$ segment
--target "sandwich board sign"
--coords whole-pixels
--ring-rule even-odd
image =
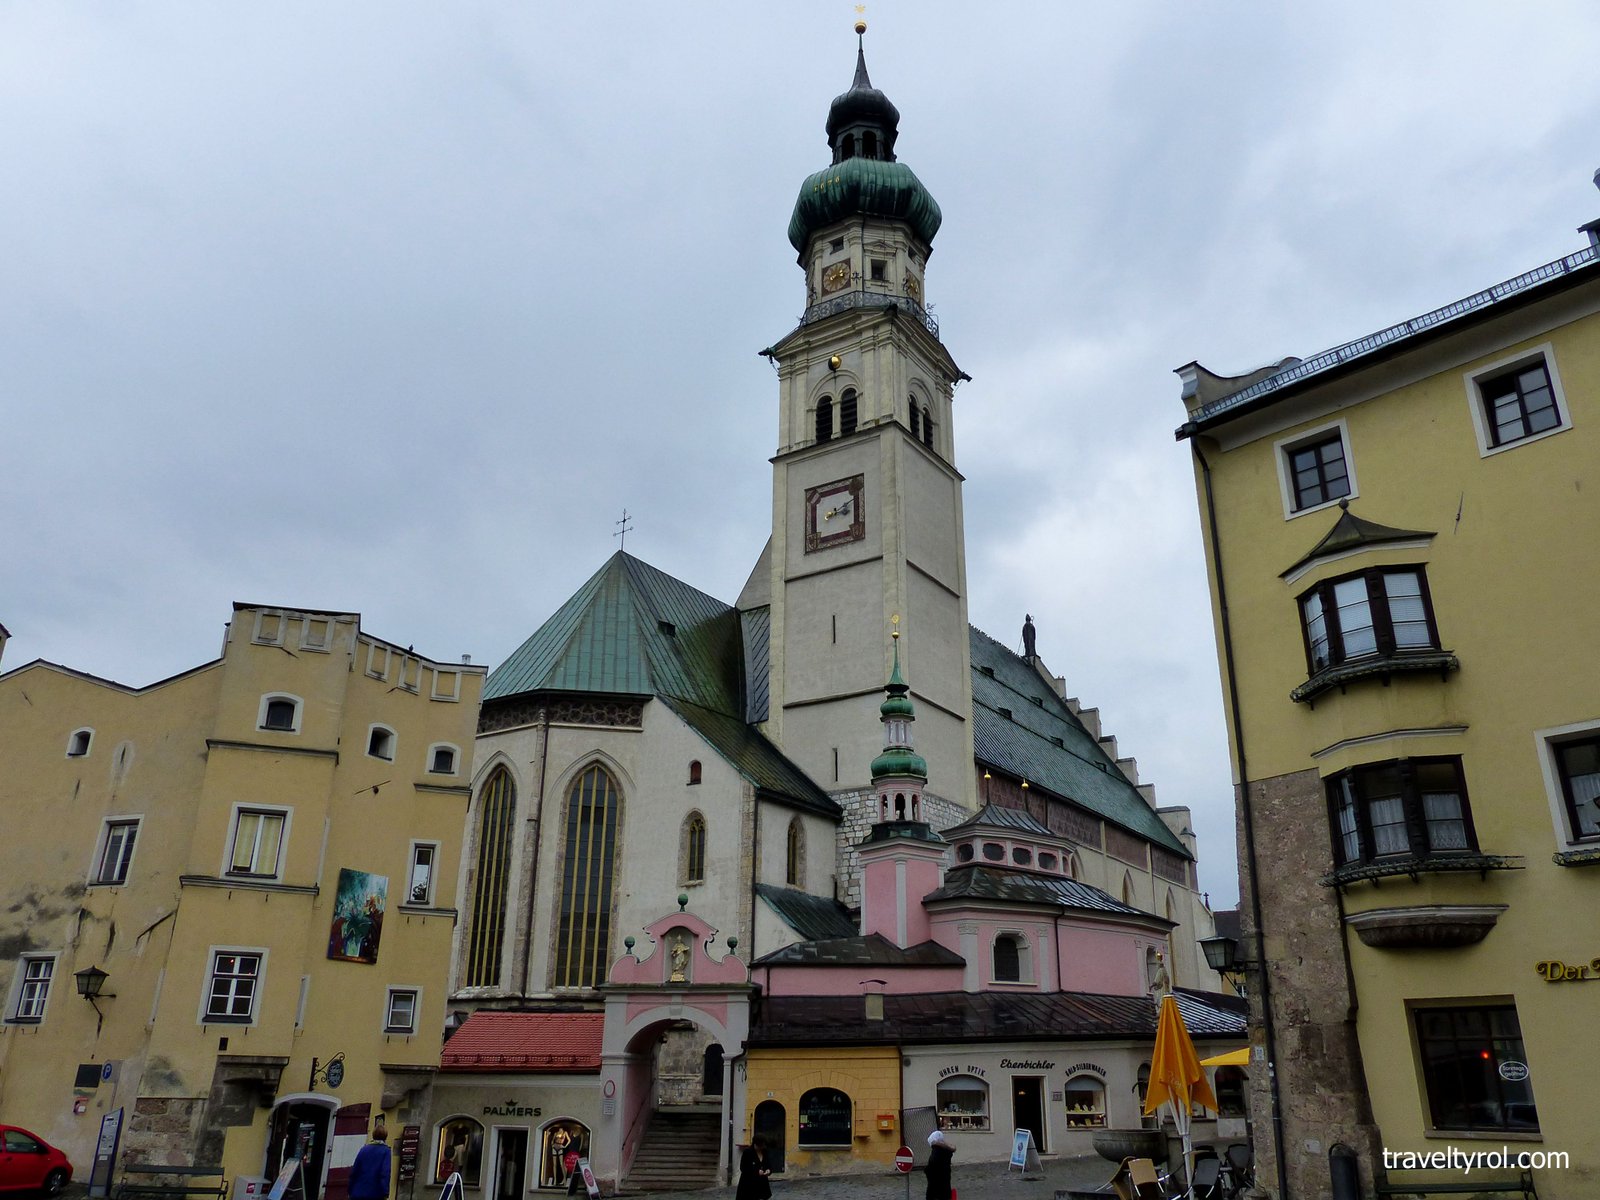
[[[1023,1173],[1024,1179],[1043,1177],[1042,1164],[1032,1138],[1032,1131],[1026,1128],[1015,1130],[1013,1146],[1008,1166],[1019,1168]]]

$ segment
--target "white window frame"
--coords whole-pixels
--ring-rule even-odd
[[[258,610],[255,615],[254,627],[251,641],[256,644],[278,646],[283,645],[287,623],[286,614],[279,610]],[[269,620],[275,622],[275,627],[269,630],[266,625]]]
[[[258,706],[257,729],[266,732],[291,734],[300,734],[305,701],[300,697],[289,693],[273,692],[263,695]],[[268,726],[266,722],[270,704],[279,701],[286,701],[292,703],[294,711],[291,726],[287,729]]]
[[[459,702],[462,671],[433,668],[430,695],[431,700],[446,702]],[[447,690],[443,685],[447,682],[451,685]]]
[[[90,871],[89,886],[123,887],[132,873],[133,861],[138,849],[142,824],[142,814],[128,814],[108,817],[103,821]],[[132,849],[126,851],[126,862],[120,878],[111,880],[105,877],[106,854],[110,849],[112,828],[132,826],[134,833]]]
[[[415,1035],[419,1029],[422,1000],[422,987],[413,985],[389,985],[386,990],[382,1029],[385,1034]],[[412,999],[411,1022],[409,1027],[399,1026],[392,1023],[394,1008],[394,1001],[397,995],[409,995]]]
[[[202,1025],[253,1026],[258,1023],[261,997],[267,972],[268,950],[262,947],[247,947],[215,945],[208,948],[205,973],[198,1011],[198,1023]],[[258,959],[251,993],[249,1015],[243,1018],[213,1014],[210,1009],[214,981],[217,977],[217,961],[220,955],[254,956]]]
[[[425,773],[443,775],[454,777],[460,774],[461,752],[459,747],[451,743],[440,742],[431,744],[427,750],[424,765]],[[441,750],[449,750],[452,754],[452,768],[448,771],[438,771],[434,769],[435,753]]]
[[[439,869],[440,843],[435,841],[413,840],[410,844],[407,873],[405,877],[405,890],[403,904],[430,907],[434,905],[435,895],[438,883]],[[431,852],[431,856],[426,896],[421,899],[413,898],[413,886],[420,850],[427,850]]]
[[[367,676],[377,679],[387,681],[389,669],[390,653],[389,649],[376,643],[369,643],[365,671]]]
[[[282,879],[291,829],[293,809],[287,807],[267,805],[235,804],[230,818],[229,833],[225,846],[221,872],[221,876],[269,881]],[[283,817],[283,823],[279,841],[275,868],[272,872],[238,871],[233,868],[234,850],[241,818],[245,814],[258,814]],[[256,844],[259,849],[259,836]]]
[[[80,727],[69,734],[65,757],[70,758],[88,757],[91,753],[95,731],[92,727]],[[74,750],[80,737],[84,738],[81,750]]]
[[[1341,500],[1352,501],[1360,495],[1352,450],[1352,444],[1346,419],[1339,418],[1315,427],[1278,440],[1273,443],[1273,453],[1280,489],[1280,496],[1286,521],[1301,517],[1337,506]],[[1348,493],[1304,508],[1295,509],[1295,490],[1289,466],[1289,454],[1308,443],[1323,441],[1333,431],[1338,432],[1343,450],[1349,488]]]
[[[989,973],[992,984],[1013,987],[1033,985],[1035,981],[1033,967],[1033,949],[1030,939],[1024,931],[1012,928],[996,929],[989,947]],[[999,978],[995,968],[995,947],[1002,936],[1016,941],[1019,973],[1017,979],[1003,980]]]
[[[1560,743],[1600,732],[1600,719],[1597,719],[1534,731],[1534,740],[1549,805],[1558,848],[1563,850],[1600,848],[1594,840],[1578,840],[1570,827],[1555,748]]]
[[[385,723],[374,723],[368,726],[365,744],[365,752],[368,757],[391,763],[395,761],[398,748],[398,736],[396,731]],[[373,753],[372,745],[374,733],[381,732],[387,735],[387,742],[388,754],[377,754]]]
[[[18,956],[11,990],[5,1010],[5,1022],[9,1024],[37,1025],[43,1022],[48,1012],[49,1000],[56,981],[56,969],[60,956],[60,952],[29,952]],[[37,1010],[26,1015],[21,1014],[25,994],[30,983],[40,982],[28,978],[29,964],[49,964],[49,974],[43,981],[43,990],[38,999]]]
[[[1553,344],[1547,342],[1464,372],[1463,377],[1470,413],[1481,459],[1531,444],[1566,431],[1572,427],[1571,411],[1566,399],[1555,359]],[[1486,379],[1503,375],[1541,360],[1548,375],[1559,418],[1558,424],[1549,429],[1499,445],[1494,445],[1480,384]]]
[[[328,653],[331,649],[335,623],[332,617],[318,617],[307,615],[302,619],[299,643],[301,649],[315,652]],[[313,627],[320,624],[322,628],[322,637],[319,641],[313,638]]]

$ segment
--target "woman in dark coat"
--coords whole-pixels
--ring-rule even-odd
[[[927,1138],[930,1150],[925,1168],[926,1180],[926,1200],[951,1200],[952,1195],[951,1176],[951,1162],[954,1150],[942,1131],[936,1130]]]
[[[766,1156],[765,1138],[757,1134],[743,1152],[740,1162],[740,1173],[735,1200],[769,1200],[771,1193],[770,1180],[771,1168]]]

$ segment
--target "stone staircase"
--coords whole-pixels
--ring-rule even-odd
[[[622,1189],[633,1194],[696,1190],[716,1186],[719,1154],[720,1107],[707,1105],[662,1107],[652,1116]]]

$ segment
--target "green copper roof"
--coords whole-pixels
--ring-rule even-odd
[[[1017,776],[1185,859],[1193,857],[1050,686],[1029,663],[980,630],[970,628],[973,697],[973,725],[975,756],[980,762]]]
[[[767,797],[785,802],[791,806],[837,819],[842,811],[833,800],[761,733],[738,717],[712,711],[670,696],[661,699],[708,743],[723,759]]]
[[[503,663],[490,673],[484,691],[484,701],[540,690],[674,696],[722,713],[741,714],[739,619],[735,609],[621,551],[616,554]]]
[[[909,749],[896,747],[887,749],[874,759],[870,767],[872,781],[876,783],[886,777],[914,777],[927,781],[927,764],[925,758]]]
[[[789,225],[788,237],[797,251],[803,253],[812,233],[849,216],[865,216],[897,219],[905,222],[924,243],[931,243],[943,220],[937,202],[905,163],[857,157],[835,164],[809,176],[802,184]]]

